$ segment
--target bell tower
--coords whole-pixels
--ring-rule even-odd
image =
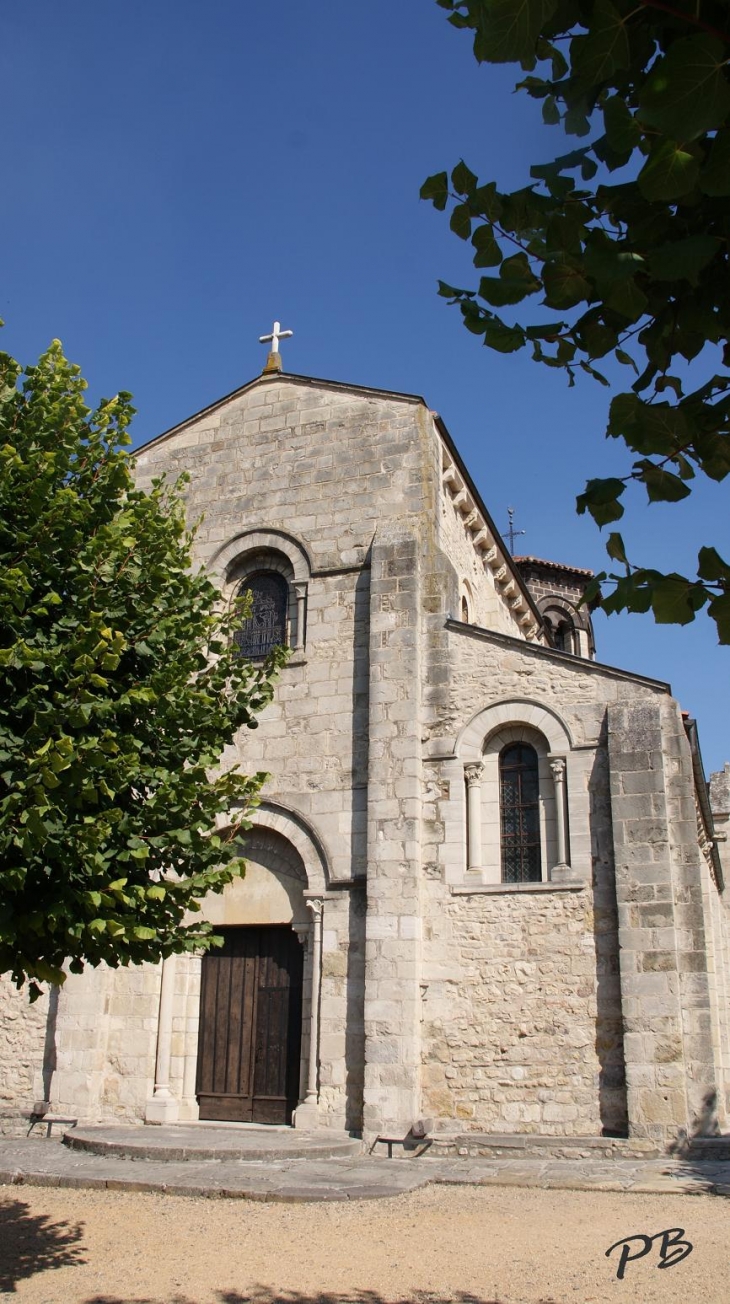
[[[516,556],[514,560],[543,617],[554,647],[558,650],[589,659],[595,659],[595,642],[591,613],[596,603],[580,606],[586,586],[594,573],[590,570],[573,567],[529,556]]]

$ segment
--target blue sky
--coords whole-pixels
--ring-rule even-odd
[[[512,92],[514,72],[475,65],[468,35],[455,32],[433,0],[371,0],[365,5],[287,0],[268,5],[237,0],[4,0],[0,14],[0,69],[7,145],[0,210],[2,347],[26,362],[57,336],[90,381],[91,398],[129,388],[138,408],[135,438],[140,443],[250,379],[262,367],[266,351],[256,342],[276,317],[296,334],[283,348],[288,371],[421,394],[443,416],[498,524],[505,526],[510,503],[525,534],[518,547],[536,555],[601,570],[605,561],[602,538],[592,523],[575,515],[574,500],[589,475],[623,473],[629,459],[603,439],[608,392],[585,377],[570,392],[562,375],[535,366],[524,353],[500,358],[463,330],[457,312],[436,297],[436,280],[470,284],[468,250],[448,230],[446,219],[417,198],[424,177],[463,158],[480,177],[510,189],[526,182],[529,166],[565,150],[563,134],[541,125],[538,105]],[[683,707],[698,718],[707,770],[730,758],[729,649],[721,649],[707,617],[684,629],[654,626],[648,616],[598,618],[596,624],[600,660],[670,681]],[[645,564],[688,571],[703,542],[730,553],[726,487],[706,484],[681,506],[646,505],[637,490],[623,532],[631,555]]]

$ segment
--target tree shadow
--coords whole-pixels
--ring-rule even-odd
[[[705,1159],[727,1161],[730,1157],[730,1135],[721,1133],[717,1118],[717,1102],[718,1094],[716,1088],[711,1088],[704,1094],[699,1111],[690,1130],[680,1129],[677,1138],[668,1146],[667,1153],[676,1158],[688,1160]]]
[[[18,1282],[43,1271],[86,1263],[79,1243],[82,1236],[82,1225],[51,1221],[50,1215],[30,1213],[30,1206],[18,1200],[0,1200],[0,1294],[15,1292]]]
[[[215,1292],[216,1304],[502,1304],[498,1297],[492,1296],[488,1298],[464,1292],[455,1292],[448,1296],[426,1291],[414,1291],[406,1296],[400,1295],[388,1298],[374,1291],[322,1292],[311,1294],[292,1291],[277,1291],[262,1287],[256,1287],[244,1293],[235,1290]],[[96,1295],[86,1300],[83,1304],[198,1304],[195,1300],[183,1295],[176,1295],[162,1299],[145,1296],[125,1297],[106,1295]],[[543,1297],[534,1304],[558,1304],[552,1297]]]

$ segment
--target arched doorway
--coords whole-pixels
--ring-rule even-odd
[[[307,918],[303,894],[307,881],[302,857],[287,839],[272,829],[256,828],[245,835],[243,849],[247,862],[246,877],[231,884],[221,896],[206,901],[206,913],[224,940],[222,947],[211,950],[202,961],[196,1092],[201,1120],[289,1124],[300,1093],[303,978],[303,948],[299,933]]]

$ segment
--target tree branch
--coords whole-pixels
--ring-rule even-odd
[[[709,24],[699,17],[679,10],[664,0],[642,0],[643,6],[660,10],[683,21],[700,28],[719,39],[725,44],[730,44],[730,33],[721,31]]]

